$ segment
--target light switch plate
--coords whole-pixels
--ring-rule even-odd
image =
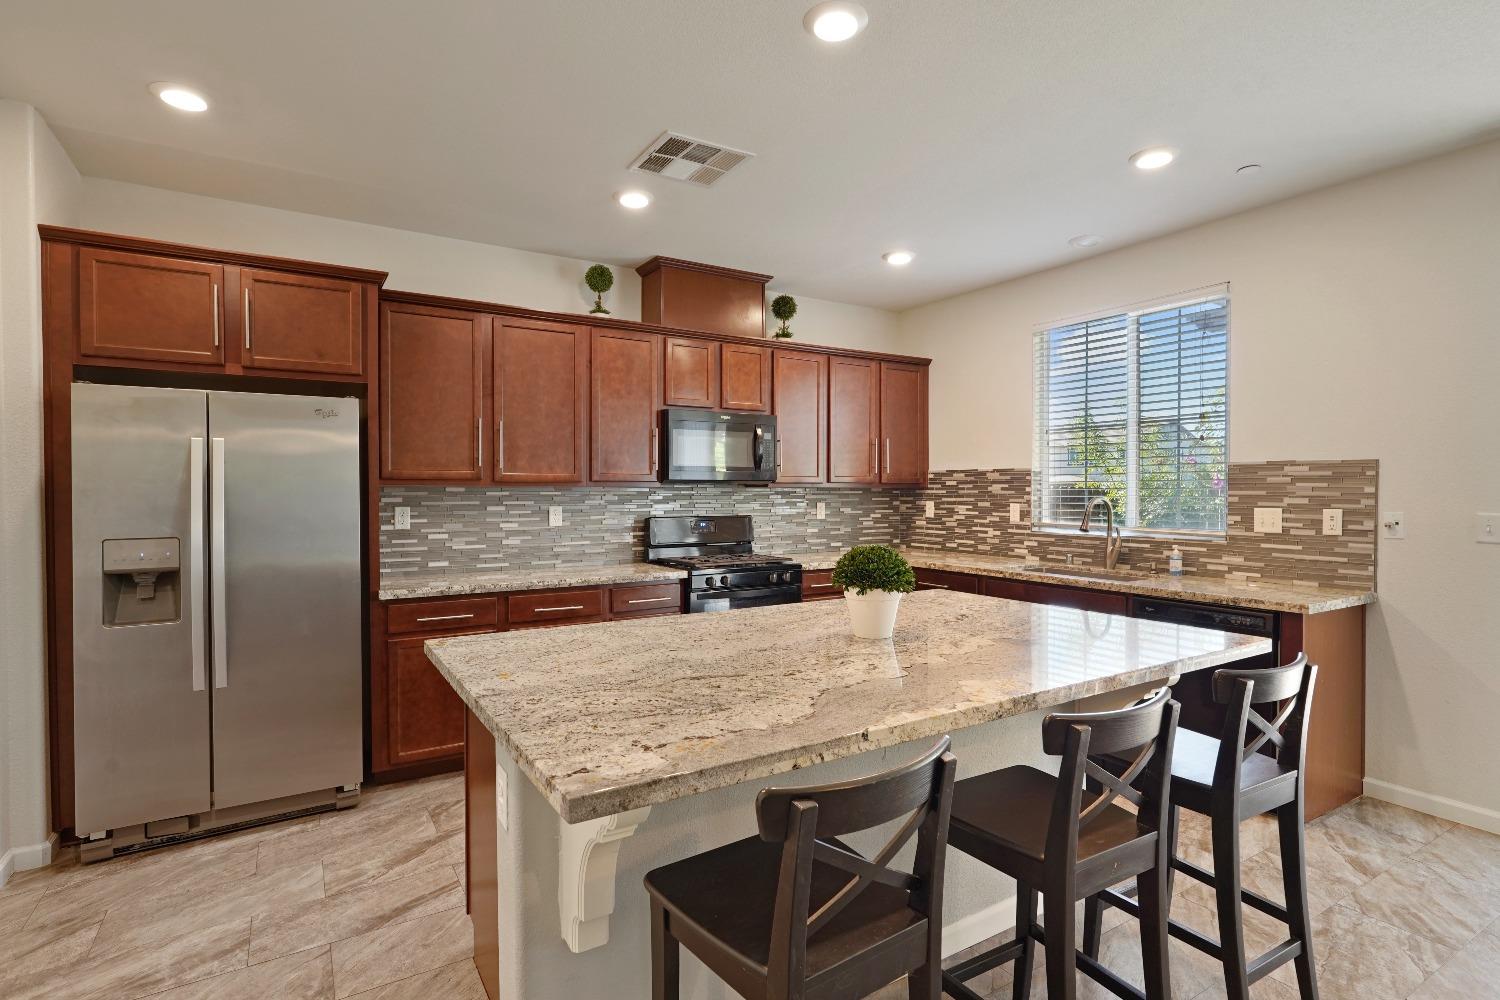
[[[826,518],[826,503],[821,501],[816,503],[815,514],[816,519],[822,520]]]
[[[1255,533],[1282,533],[1282,507],[1255,507],[1254,527]]]
[[[1009,506],[1009,517],[1010,523],[1014,524],[1021,523],[1022,519],[1022,504],[1018,502],[1012,502]]]
[[[394,527],[399,530],[409,530],[411,527],[411,508],[407,506],[397,506],[394,510]]]
[[[935,516],[935,501],[931,500],[927,500],[924,504],[925,517],[931,518]]]
[[[1406,538],[1406,525],[1403,512],[1382,512],[1380,516],[1381,526],[1381,538],[1396,540]]]
[[[1322,513],[1322,535],[1338,536],[1343,534],[1343,511],[1339,508],[1325,508]]]
[[[548,507],[549,517],[549,527],[559,527],[563,525],[563,507],[554,505]]]
[[[1476,513],[1476,541],[1485,544],[1500,544],[1500,513]]]

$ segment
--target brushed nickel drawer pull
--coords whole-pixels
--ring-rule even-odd
[[[930,582],[922,582],[921,586],[933,589],[952,589],[947,585]]]
[[[814,582],[809,584],[810,587],[815,588],[828,588],[834,585],[830,582]]]
[[[567,606],[545,607],[540,607],[533,609],[536,613],[549,612],[554,612],[578,610],[583,610],[583,605],[571,605]]]
[[[670,596],[647,599],[629,599],[626,603],[633,604],[642,604],[657,603],[676,599]]]
[[[467,613],[463,614],[456,614],[433,616],[424,616],[416,618],[416,622],[430,622],[469,619],[475,617],[474,613]]]

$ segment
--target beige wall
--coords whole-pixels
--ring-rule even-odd
[[[94,178],[84,178],[80,225],[86,228],[187,243],[388,270],[388,288],[484,300],[546,310],[586,313],[594,301],[582,280],[590,261],[542,254]],[[874,350],[894,349],[898,319],[889,311],[799,297],[799,313],[792,325],[798,340]],[[631,267],[616,267],[616,284],[605,302],[616,317],[640,319],[640,280]]]
[[[1031,460],[1031,330],[1039,323],[1218,282],[1231,281],[1230,454],[1232,460],[1379,458],[1381,510],[1404,512],[1409,538],[1379,545],[1379,603],[1368,616],[1368,773],[1371,792],[1500,829],[1500,783],[1475,779],[1500,764],[1493,739],[1500,695],[1500,546],[1475,544],[1474,513],[1500,510],[1500,462],[1496,393],[1500,379],[1500,142],[1493,142],[1341,185],[1186,231],[902,313],[902,350],[931,355],[932,468],[1029,467]]]
[[[15,870],[39,866],[50,861],[46,755],[43,493],[42,485],[40,287],[38,222],[72,223],[79,176],[47,127],[29,106],[0,100],[0,644],[0,884]]]

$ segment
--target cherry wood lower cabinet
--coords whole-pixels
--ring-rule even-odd
[[[803,601],[834,598],[843,596],[843,592],[835,587],[831,580],[832,570],[809,570],[803,572],[801,588]]]
[[[917,590],[929,590],[934,589],[951,590],[973,594],[980,594],[980,578],[968,574],[920,568],[914,570],[917,583]]]

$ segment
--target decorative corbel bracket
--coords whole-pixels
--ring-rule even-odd
[[[583,953],[608,942],[610,916],[615,908],[615,875],[620,844],[634,832],[650,813],[650,806],[570,825],[559,818],[559,873],[558,896],[562,937],[573,953]]]

